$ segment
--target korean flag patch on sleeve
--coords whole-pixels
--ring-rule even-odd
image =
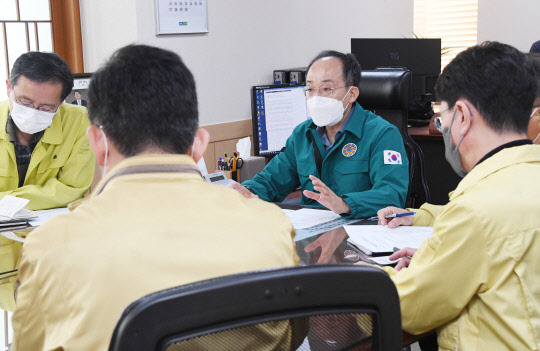
[[[384,164],[402,164],[402,158],[400,153],[392,150],[384,150],[383,152]]]

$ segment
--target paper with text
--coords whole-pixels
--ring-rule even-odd
[[[388,226],[370,225],[359,225],[357,226],[343,226],[349,236],[348,241],[369,255],[376,253],[394,252],[394,246],[400,249],[405,247],[418,248],[422,243],[426,239],[433,233],[433,227],[411,226],[403,226],[393,229],[388,228]]]
[[[15,218],[17,213],[21,210],[28,204],[29,200],[15,197],[10,195],[5,195],[0,201],[0,218],[6,219],[10,219]],[[30,212],[27,210],[22,212],[25,213]]]
[[[328,210],[310,209],[305,208],[300,210],[289,212],[285,212],[291,221],[295,230],[303,229],[311,227],[334,220],[342,217],[334,212]]]

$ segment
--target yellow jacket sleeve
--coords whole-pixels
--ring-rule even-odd
[[[414,215],[413,226],[433,226],[434,224],[435,218],[439,215],[440,211],[444,208],[444,206],[438,205],[433,205],[428,203],[424,203],[419,209],[411,209],[417,213]]]
[[[446,205],[444,210],[440,211],[432,236],[425,241],[414,255],[410,265],[398,272],[385,266],[384,270],[389,273],[397,288],[401,304],[402,326],[405,331],[414,334],[420,334],[441,326],[457,317],[478,290],[482,290],[482,285],[487,279],[487,258],[481,220],[473,216],[474,212],[458,204]],[[464,280],[463,272],[467,272],[467,276]]]
[[[0,237],[0,273],[4,273],[0,277],[0,309],[7,311],[14,311],[15,307],[14,293],[17,279],[17,272],[7,273],[18,268],[21,252],[22,243],[18,242],[2,237]]]

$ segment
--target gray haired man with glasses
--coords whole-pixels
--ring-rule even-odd
[[[9,195],[30,200],[26,208],[34,210],[62,207],[82,197],[91,185],[94,175],[95,159],[85,133],[90,124],[87,115],[86,108],[62,103],[73,87],[73,77],[67,64],[54,53],[30,52],[22,55],[15,61],[9,78],[6,82],[8,100],[0,103],[0,198]],[[13,265],[19,260],[21,247],[10,240],[0,238],[0,272],[14,269]],[[2,280],[0,287],[0,308],[7,310],[14,310],[13,290],[16,278]]]
[[[27,208],[35,210],[65,206],[69,203],[83,196],[90,186],[93,179],[95,161],[85,133],[89,124],[86,109],[62,103],[73,87],[73,79],[70,69],[64,61],[54,53],[30,52],[22,55],[15,61],[9,80],[6,81],[8,100],[0,104],[0,147],[3,156],[0,161],[0,168],[6,170],[0,174],[0,198],[6,195],[21,197],[31,200]]]
[[[247,197],[257,196],[268,201],[281,201],[299,186],[302,190],[302,203],[327,208],[344,217],[359,218],[372,216],[381,208],[391,205],[404,206],[409,184],[408,162],[401,135],[396,127],[369,111],[365,110],[356,102],[359,92],[358,87],[361,77],[361,68],[354,55],[325,50],[312,60],[308,68],[305,92],[310,119],[296,127],[286,142],[285,150],[271,160],[262,172],[235,188]]]

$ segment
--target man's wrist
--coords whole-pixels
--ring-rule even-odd
[[[343,210],[338,214],[343,215],[350,215],[351,211],[349,205],[342,199],[341,198],[342,204],[341,209]]]
[[[251,192],[251,193],[256,195],[255,191],[250,187],[248,186],[244,186],[247,190]]]

